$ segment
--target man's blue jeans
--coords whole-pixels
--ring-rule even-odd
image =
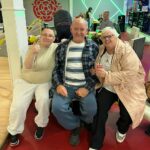
[[[75,96],[75,92],[79,87],[70,86],[66,86],[66,88],[68,92],[68,96],[66,97],[64,97],[60,95],[55,92],[53,97],[52,104],[52,111],[57,120],[65,129],[69,129],[71,130],[76,128],[80,126],[80,120],[82,120],[87,123],[91,123],[93,122],[93,118],[97,111],[97,107],[96,100],[94,92],[90,92],[86,97],[80,99],[80,110],[82,115],[81,116],[77,116],[73,114],[72,109],[70,106],[70,104]]]

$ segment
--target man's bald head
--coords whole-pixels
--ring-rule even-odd
[[[80,17],[77,17],[76,19],[75,17],[72,23],[72,25],[76,23],[85,24],[83,25],[87,26],[87,30],[88,28],[87,22],[84,18]]]
[[[71,28],[70,29],[73,37],[73,41],[77,43],[81,43],[85,41],[85,37],[87,34],[88,28],[87,23],[83,18],[79,17],[80,18],[75,18],[72,23],[71,26]]]

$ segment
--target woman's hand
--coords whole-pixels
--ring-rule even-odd
[[[95,69],[97,77],[104,78],[105,78],[105,77],[107,73],[107,72],[103,67],[102,65],[98,64],[96,64]]]
[[[32,54],[35,55],[37,55],[39,53],[40,49],[40,45],[38,44],[34,44],[30,47],[32,48],[30,49]]]
[[[36,59],[38,52],[39,54],[40,48],[39,44],[34,44],[31,46],[30,47],[26,56],[25,60],[24,65],[26,69],[31,69]]]

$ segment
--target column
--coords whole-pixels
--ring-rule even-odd
[[[1,0],[2,6],[2,13],[4,26],[6,43],[8,56],[10,72],[11,73],[12,81],[14,84],[14,80],[18,78],[20,78],[19,77],[21,70],[21,61],[25,54],[28,48],[27,37],[26,23],[25,16],[25,10],[23,6],[23,0]]]
[[[69,0],[69,11],[72,17],[73,17],[73,0]]]

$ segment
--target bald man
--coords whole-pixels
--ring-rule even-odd
[[[112,27],[113,28],[114,27],[113,22],[109,20],[109,11],[104,11],[103,14],[103,20],[100,24],[99,30],[100,29],[101,30],[105,28],[106,27]]]
[[[92,40],[86,39],[88,29],[87,22],[82,18],[75,18],[71,25],[70,30],[72,34],[72,38],[60,44],[56,50],[56,65],[53,72],[53,76],[52,81],[55,88],[55,93],[53,98],[52,107],[52,111],[58,122],[66,129],[72,130],[70,138],[70,144],[74,146],[79,144],[80,140],[79,138],[80,130],[80,122],[82,121],[88,124],[92,122],[97,109],[96,101],[94,93],[94,87],[96,83],[96,79],[91,75],[90,70],[94,65],[95,59],[97,55],[98,51],[98,47]],[[72,105],[73,101],[79,102],[80,115],[74,113]],[[74,108],[77,109],[79,108]]]

